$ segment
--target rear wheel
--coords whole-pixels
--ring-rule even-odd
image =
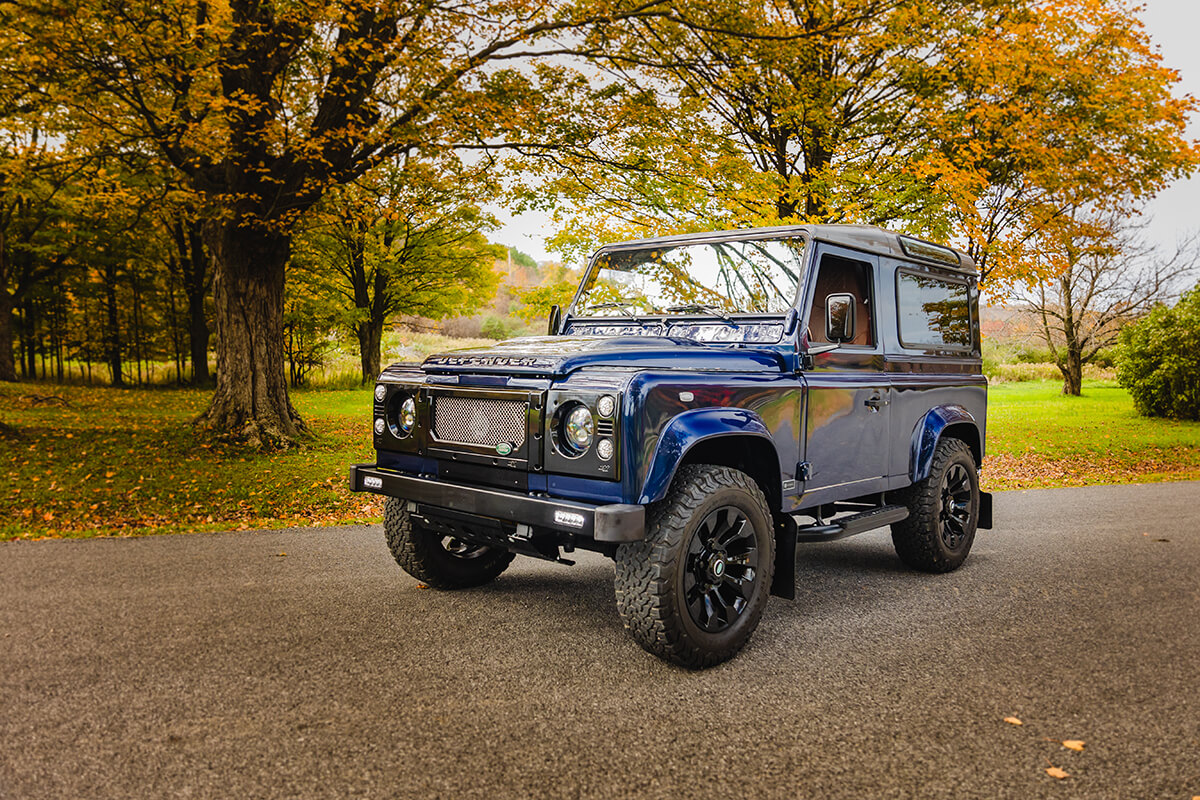
[[[514,558],[514,554],[504,549],[480,545],[428,531],[413,522],[404,500],[388,497],[385,503],[384,528],[389,548],[397,562],[409,575],[436,589],[459,589],[479,586],[490,582],[500,575]]]
[[[892,538],[897,553],[903,562],[914,569],[936,573],[948,572],[958,568],[965,560],[972,545],[979,517],[980,495],[978,476],[973,455],[967,443],[953,438],[944,438],[937,444],[929,476],[900,493],[900,498],[909,508],[909,518],[892,525]]]
[[[621,545],[616,554],[616,601],[625,626],[644,649],[664,659],[689,668],[703,668],[730,659],[742,649],[757,626],[768,598],[774,566],[774,536],[768,504],[759,486],[745,473],[722,466],[692,465],[681,467],[665,500],[650,509],[645,541]]]

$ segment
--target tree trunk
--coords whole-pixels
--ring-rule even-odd
[[[208,271],[204,248],[204,243],[199,224],[193,220],[176,219],[171,226],[172,235],[175,241],[183,278],[183,286],[188,302],[188,326],[189,348],[193,371],[192,380],[193,385],[204,385],[210,382],[208,363],[208,347],[210,332],[205,312],[205,303],[208,285]]]
[[[1071,396],[1080,396],[1082,385],[1082,355],[1077,349],[1068,347],[1064,354],[1064,358],[1059,367],[1064,379],[1063,394]]]
[[[213,289],[216,312],[217,358],[216,389],[209,408],[197,419],[197,425],[219,436],[257,447],[286,447],[296,442],[306,427],[289,400],[284,365],[283,328],[283,298],[285,266],[290,254],[291,237],[247,226],[241,227],[234,221],[214,222],[206,232],[213,269]]]
[[[13,350],[14,338],[13,340],[14,324],[13,318],[14,306],[11,295],[6,288],[0,285],[0,381],[17,381],[17,376]]]
[[[192,385],[204,385],[210,383],[211,379],[208,363],[208,344],[210,333],[205,314],[203,293],[197,301],[189,294],[188,301],[189,323],[189,339],[190,357],[192,364]]]
[[[366,233],[364,228],[361,238],[362,245],[358,259],[357,274],[362,276],[361,285],[364,291],[360,292],[358,279],[355,287],[356,305],[367,310],[367,319],[359,325],[359,341],[364,385],[368,385],[377,380],[381,370],[381,346],[382,332],[385,325],[389,307],[388,292],[389,272],[381,265],[377,265],[369,277],[370,287],[368,291],[368,277],[365,262],[365,245]],[[391,242],[389,237],[385,244],[390,247]]]
[[[35,311],[32,299],[25,297],[22,304],[22,331],[21,335],[23,356],[22,365],[23,378],[36,381],[37,375],[35,328]]]
[[[111,384],[115,387],[121,387],[125,385],[122,369],[120,329],[116,295],[116,269],[114,265],[110,264],[105,266],[105,297],[107,330],[106,335],[106,359],[110,368]]]
[[[377,380],[381,371],[381,340],[384,323],[382,319],[372,319],[361,321],[356,327],[356,331],[360,350],[360,358],[362,373],[362,381],[364,385],[371,384]]]
[[[207,385],[210,381],[208,362],[208,349],[210,332],[205,312],[205,303],[208,271],[206,265],[203,241],[196,224],[190,223],[187,230],[187,253],[181,254],[185,260],[183,262],[185,290],[188,300],[190,354],[193,366],[193,385]]]

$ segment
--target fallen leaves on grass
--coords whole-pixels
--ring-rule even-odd
[[[1053,456],[1032,452],[1019,453],[989,452],[982,477],[983,489],[991,491],[1021,489],[1119,484],[1143,480],[1180,480],[1200,477],[1200,457],[1194,447],[1154,448],[1148,452],[1119,454],[1107,452]]]

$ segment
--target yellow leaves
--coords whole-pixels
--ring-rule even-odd
[[[1044,741],[1058,743],[1064,748],[1074,752],[1083,752],[1085,745],[1084,740],[1073,739],[1060,740],[1044,736]],[[1056,780],[1062,780],[1070,777],[1070,773],[1046,758],[1046,762],[1049,766],[1044,769],[1045,773]],[[1005,716],[1002,721],[1014,726],[1024,726],[1024,722],[1016,716]]]

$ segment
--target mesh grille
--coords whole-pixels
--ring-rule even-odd
[[[519,448],[525,440],[525,424],[526,402],[516,400],[505,400],[452,396],[434,397],[433,406],[433,433],[436,439],[445,442],[491,446],[505,441]]]

